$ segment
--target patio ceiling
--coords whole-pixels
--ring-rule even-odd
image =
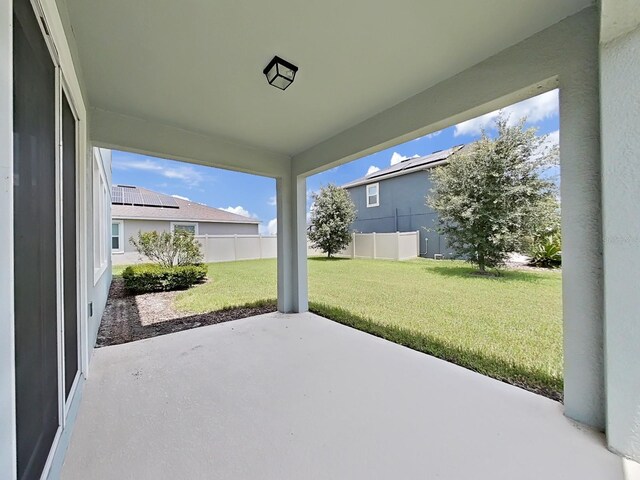
[[[91,107],[226,140],[232,143],[291,157],[520,41],[593,3],[589,0],[537,0],[480,2],[467,0],[445,2],[406,0],[379,2],[374,6],[366,0],[310,2],[283,0],[261,2],[185,0],[178,2],[168,0],[140,1],[57,0],[60,10],[67,10]],[[284,93],[268,85],[261,70],[275,53],[301,67],[294,85]]]

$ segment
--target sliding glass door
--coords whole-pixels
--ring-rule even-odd
[[[14,237],[15,270],[14,274],[15,306],[16,391],[18,479],[39,478],[59,427],[57,291],[56,164],[56,93],[55,68],[30,3],[26,0],[15,0],[14,5],[13,46],[14,50],[13,72],[14,78]]]

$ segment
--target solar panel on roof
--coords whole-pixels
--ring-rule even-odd
[[[390,167],[378,171],[366,177],[367,179],[371,179],[387,175],[421,165],[427,165],[434,162],[448,158],[452,154],[459,150],[463,146],[457,146],[449,149],[437,151],[423,157],[407,159]]]
[[[112,204],[131,205],[149,207],[174,208],[179,208],[179,206],[173,197],[146,190],[140,189],[136,187],[124,186],[117,185],[112,187]]]
[[[176,201],[173,197],[161,196],[160,195],[159,199],[162,205],[162,206],[172,208],[177,208],[179,207]]]

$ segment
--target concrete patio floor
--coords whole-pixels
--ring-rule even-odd
[[[563,416],[561,404],[311,314],[286,315],[274,313],[96,350],[62,472],[63,480],[106,479],[427,479],[625,479],[623,461],[605,448],[603,435],[577,426]]]

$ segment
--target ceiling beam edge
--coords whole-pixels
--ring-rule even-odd
[[[157,157],[270,177],[279,177],[291,170],[291,160],[288,156],[236,143],[225,138],[200,134],[175,127],[92,107],[90,111],[90,138],[94,146],[137,153]]]

